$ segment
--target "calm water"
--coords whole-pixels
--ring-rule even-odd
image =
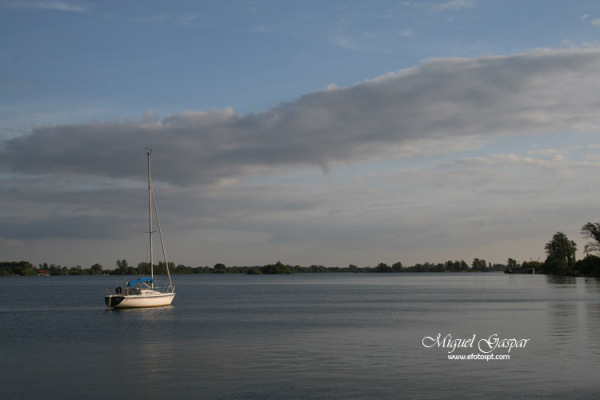
[[[128,398],[167,399],[345,399],[460,398],[485,399],[524,398],[591,399],[600,397],[600,281],[593,279],[491,274],[297,274],[290,276],[174,276],[178,294],[171,308],[107,311],[104,306],[104,289],[122,282],[115,277],[64,277],[0,278],[0,399]],[[510,360],[449,360],[447,347],[425,348],[421,339],[439,334],[460,338],[488,339],[493,333],[502,338],[530,339],[524,348],[496,350],[493,354],[510,354]],[[471,348],[456,350],[454,354],[478,354],[477,343]]]

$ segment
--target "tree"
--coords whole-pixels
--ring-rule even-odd
[[[260,268],[260,271],[264,274],[292,274],[293,272],[289,266],[285,265],[279,261],[276,264],[266,265]]]
[[[545,250],[547,254],[547,258],[543,266],[544,273],[557,274],[569,274],[573,268],[575,264],[576,243],[568,239],[568,238],[563,232],[557,232],[549,242],[545,246]]]
[[[397,262],[392,265],[392,270],[395,272],[403,272],[403,266],[401,262]]]
[[[32,276],[36,274],[33,266],[30,262],[24,261],[19,262],[0,262],[0,276],[9,276],[13,275],[28,276]]]
[[[535,261],[531,260],[532,261],[524,261],[522,264],[521,269],[524,270],[539,271],[541,271],[544,264],[543,263],[539,261]]]
[[[150,263],[148,262],[139,262],[137,266],[137,270],[133,267],[128,267],[128,271],[130,271],[125,274],[130,275],[136,275],[134,274],[142,275],[146,275],[150,274]]]
[[[380,272],[384,273],[393,272],[392,268],[388,266],[388,265],[384,263],[380,263],[374,270],[373,272]]]
[[[90,267],[90,269],[94,275],[101,275],[102,273],[103,268],[100,264],[96,263]]]
[[[226,269],[226,265],[222,263],[216,263],[213,268],[214,270],[219,272],[220,273],[224,273]]]
[[[126,275],[128,272],[129,267],[128,263],[126,259],[122,259],[124,260],[117,260],[116,262],[117,270],[117,274],[122,275]]]
[[[561,232],[557,232],[549,242],[545,245],[545,249],[547,254],[547,260],[552,260],[565,261],[568,267],[572,267],[575,263],[575,255],[577,247],[575,242],[568,239],[568,238],[565,234]]]
[[[583,250],[587,253],[596,252],[600,251],[600,223],[594,223],[588,222],[581,228],[581,232],[582,236],[586,239],[592,239],[593,241],[586,244]]]
[[[485,260],[481,259],[475,258],[472,263],[472,270],[475,271],[488,272],[489,270],[487,266],[487,262]]]
[[[584,275],[593,276],[600,276],[600,257],[593,255],[588,255],[584,259],[577,262],[575,268],[577,272]]]

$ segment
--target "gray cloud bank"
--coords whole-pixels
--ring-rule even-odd
[[[326,170],[336,163],[403,155],[403,148],[410,143],[470,136],[509,135],[596,129],[600,122],[600,73],[600,49],[574,49],[562,50],[540,49],[512,56],[493,56],[474,59],[430,59],[416,67],[388,74],[345,88],[334,87],[310,93],[262,112],[240,115],[231,109],[208,111],[186,111],[154,122],[147,114],[141,121],[105,122],[37,127],[27,135],[0,142],[0,170],[28,174],[93,175],[115,179],[140,178],[145,172],[137,156],[143,147],[154,147],[154,163],[161,172],[157,179],[181,186],[212,183],[298,166],[315,166]]]

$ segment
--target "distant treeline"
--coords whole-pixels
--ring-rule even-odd
[[[600,258],[590,253],[600,252],[600,223],[587,222],[581,229],[581,235],[590,241],[585,246],[586,257],[578,262],[575,257],[577,248],[576,243],[561,232],[557,232],[545,246],[547,257],[544,262],[530,261],[519,264],[516,260],[509,258],[506,265],[487,263],[484,259],[475,258],[470,266],[464,261],[448,261],[444,263],[428,263],[405,267],[399,262],[389,265],[381,263],[374,267],[350,265],[346,268],[313,265],[309,267],[288,265],[281,262],[262,266],[236,266],[228,267],[220,263],[210,267],[205,266],[193,267],[169,263],[169,271],[173,274],[258,274],[327,273],[395,273],[428,272],[478,272],[501,271],[508,273],[536,273],[577,276],[600,276]],[[135,266],[130,266],[127,260],[117,260],[115,269],[105,270],[101,264],[95,264],[88,268],[79,266],[71,267],[43,264],[36,266],[27,261],[13,262],[0,262],[0,276],[101,275],[142,275],[150,273],[150,264],[142,262]],[[165,263],[155,265],[154,271],[159,274],[166,274]]]
[[[338,267],[327,267],[320,265],[303,266],[286,264],[279,262],[262,266],[234,266],[228,267],[220,262],[212,267],[204,266],[193,267],[169,263],[169,270],[171,274],[280,274],[307,273],[383,273],[438,272],[478,272],[503,271],[507,270],[507,265],[499,264],[492,265],[481,259],[474,259],[470,267],[465,261],[448,261],[444,263],[431,263],[417,264],[411,267],[403,267],[402,263],[398,262],[390,266],[384,263],[379,263],[376,267],[350,265],[346,268]],[[141,275],[149,273],[149,263],[142,262],[135,266],[130,266],[127,260],[117,260],[115,269],[104,269],[102,265],[95,264],[88,268],[82,268],[81,266],[69,267],[51,264],[40,264],[36,266],[27,261],[15,262],[0,262],[0,276],[32,276],[39,275],[43,276],[76,275]],[[155,273],[161,274],[165,273],[164,263],[155,264]]]
[[[437,273],[476,272],[485,272],[496,271],[508,273],[525,274],[539,273],[565,275],[600,276],[600,257],[589,255],[582,260],[575,262],[571,269],[567,264],[550,260],[545,262],[535,261],[527,261],[520,264],[509,258],[507,264],[491,264],[481,259],[476,259],[469,265],[464,261],[448,261],[444,263],[426,263],[405,267],[399,262],[389,265],[381,263],[374,267],[350,265],[346,267],[327,267],[320,265],[303,266],[286,264],[279,262],[262,266],[232,266],[228,267],[221,263],[217,264],[212,267],[206,266],[194,267],[169,263],[169,270],[171,274],[252,274],[256,275],[269,274],[318,273],[416,273],[433,272]],[[0,276],[56,276],[79,275],[143,275],[149,273],[149,264],[143,262],[134,267],[129,265],[126,260],[117,260],[115,269],[104,269],[102,265],[96,263],[87,269],[80,266],[69,267],[52,264],[40,264],[36,266],[27,261],[13,262],[0,262]],[[164,263],[160,263],[155,266],[155,274],[165,274]]]

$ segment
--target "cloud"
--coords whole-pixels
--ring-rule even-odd
[[[197,14],[190,13],[180,14],[176,15],[168,13],[163,13],[159,14],[155,14],[148,16],[135,18],[135,20],[147,23],[156,24],[168,24],[179,25],[187,27],[196,27],[201,25],[199,18]]]
[[[145,123],[155,123],[159,121],[159,117],[157,113],[153,110],[147,110],[143,113],[142,120]]]
[[[3,219],[0,229],[0,238],[22,239],[36,239],[52,237],[85,239],[90,238],[119,239],[123,239],[128,237],[121,227],[122,221],[115,218],[96,217],[85,215],[72,217],[40,218],[25,222],[21,221]]]
[[[593,18],[591,14],[585,14],[579,19],[582,21],[584,21],[589,20],[592,25],[596,26],[600,26],[600,18]]]
[[[451,142],[461,138],[597,129],[600,123],[596,93],[600,90],[600,51],[593,49],[548,50],[541,49],[518,55],[486,57],[475,59],[430,59],[416,67],[388,74],[345,88],[332,87],[310,93],[262,112],[240,115],[230,108],[210,111],[186,111],[157,120],[156,113],[147,110],[142,121],[104,122],[36,127],[30,134],[9,139],[0,144],[0,171],[47,175],[94,176],[116,179],[140,178],[146,173],[138,157],[145,146],[154,148],[153,161],[161,173],[155,178],[176,185],[212,184],[300,167],[319,167],[325,172],[339,163],[396,157],[418,142],[420,151],[428,152],[427,143]]]
[[[267,27],[263,25],[254,25],[251,29],[252,32],[261,33],[271,33],[271,28]]]
[[[11,8],[34,9],[39,9],[59,11],[74,12],[86,12],[89,10],[86,6],[72,2],[62,1],[46,1],[42,0],[34,1],[6,1],[0,2],[1,7]]]
[[[436,3],[431,5],[431,10],[439,12],[449,10],[457,10],[465,8],[471,8],[475,6],[475,0],[450,0],[442,3]]]
[[[593,176],[600,166],[600,162],[589,155],[595,153],[592,146],[568,146],[563,148],[551,148],[527,151],[523,154],[510,153],[506,154],[493,154],[475,157],[464,157],[440,164],[433,179],[435,185],[452,190],[459,189],[465,191],[491,195],[490,201],[496,203],[526,198],[537,204],[547,201],[555,195],[559,197],[564,193],[576,193],[581,191],[581,185],[586,182],[582,177]],[[504,196],[503,200],[498,196]]]
[[[399,32],[400,36],[406,38],[414,36],[416,33],[416,31],[412,29],[404,29]]]

